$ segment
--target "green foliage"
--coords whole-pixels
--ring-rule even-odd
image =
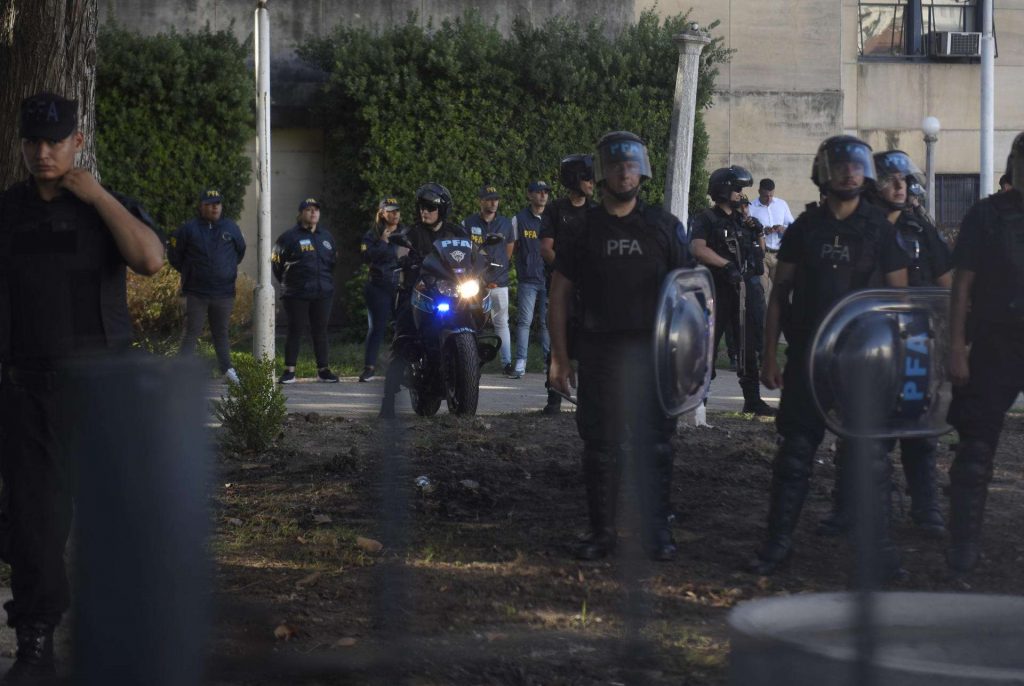
[[[141,201],[160,226],[172,229],[194,215],[199,191],[209,186],[222,191],[226,216],[238,218],[252,167],[245,152],[254,135],[254,86],[245,62],[249,50],[226,31],[140,36],[115,25],[106,25],[99,34],[96,96],[97,156],[104,183]]]
[[[284,393],[274,379],[274,360],[258,359],[247,353],[232,353],[232,362],[239,378],[238,383],[227,383],[225,396],[220,400],[213,401],[214,414],[223,427],[222,439],[226,446],[233,449],[261,452],[267,449],[279,435],[287,413]]]
[[[506,38],[472,10],[456,20],[422,28],[412,15],[406,23],[376,32],[342,25],[327,39],[308,42],[300,51],[301,57],[331,74],[320,102],[329,160],[327,195],[332,198],[332,219],[342,244],[354,244],[371,208],[382,195],[395,194],[411,209],[414,190],[429,179],[445,184],[453,192],[457,220],[477,210],[476,191],[484,182],[496,184],[504,195],[502,212],[511,215],[526,203],[525,185],[532,178],[556,179],[559,159],[568,153],[591,150],[603,132],[627,128],[647,140],[653,169],[665,170],[678,54],[672,37],[685,29],[688,16],[679,15],[660,21],[653,11],[644,11],[637,23],[611,38],[599,23],[582,24],[559,18],[535,27],[519,21]],[[717,66],[729,57],[717,38],[702,54],[697,98],[699,109],[711,106]],[[691,208],[705,207],[707,134],[699,117],[695,134]],[[662,202],[664,177],[658,172],[643,192],[649,203]]]

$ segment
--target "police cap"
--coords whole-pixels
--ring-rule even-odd
[[[20,113],[20,137],[24,139],[40,138],[51,140],[63,140],[77,130],[77,116],[78,104],[76,100],[70,100],[49,92],[42,92],[24,99],[21,104]]]

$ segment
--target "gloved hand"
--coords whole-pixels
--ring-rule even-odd
[[[728,279],[731,284],[735,286],[740,284],[742,281],[742,276],[737,266],[734,262],[729,262],[724,268]]]

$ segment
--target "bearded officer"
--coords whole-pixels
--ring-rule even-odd
[[[907,256],[898,246],[893,229],[882,211],[859,197],[876,179],[871,147],[853,136],[837,136],[826,139],[819,147],[813,163],[811,179],[826,196],[821,206],[806,210],[784,234],[778,257],[779,261],[766,318],[764,362],[760,378],[768,388],[783,388],[776,426],[782,441],[773,462],[767,538],[749,567],[757,574],[771,574],[791,555],[793,534],[808,491],[816,450],[824,436],[825,425],[814,404],[808,373],[809,346],[818,323],[835,303],[850,292],[868,287],[874,275],[881,273],[887,286],[907,286]],[[901,574],[898,555],[886,532],[891,505],[891,466],[883,446],[873,441],[869,450],[877,477],[876,496],[886,527],[877,533],[888,577]],[[784,374],[779,371],[775,353],[783,330],[788,344]]]
[[[646,147],[639,137],[625,130],[606,134],[598,143],[594,176],[601,193],[601,205],[588,210],[571,241],[559,240],[551,286],[549,320],[553,356],[548,380],[555,390],[568,394],[576,379],[567,354],[568,318],[574,289],[578,289],[580,326],[577,348],[579,367],[579,407],[575,417],[584,446],[582,465],[590,520],[590,533],[574,550],[579,559],[600,559],[611,553],[616,543],[615,514],[620,475],[628,451],[637,476],[643,519],[645,548],[654,560],[672,560],[677,553],[669,526],[673,450],[671,446],[676,420],[665,416],[659,404],[651,348],[659,292],[664,279],[672,270],[689,265],[683,225],[677,218],[636,198],[642,183],[652,176]]]
[[[946,562],[955,576],[965,575],[975,569],[981,557],[981,532],[989,482],[992,478],[994,455],[1006,413],[1024,387],[1024,253],[1024,203],[1020,189],[1024,188],[1024,132],[1013,140],[1006,170],[1013,188],[980,200],[969,210],[962,223],[953,254],[955,273],[952,287],[950,317],[950,373],[954,386],[948,421],[959,433],[959,441],[950,471],[950,545]]]

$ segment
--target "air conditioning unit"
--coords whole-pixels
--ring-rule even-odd
[[[939,57],[980,57],[980,48],[981,32],[962,32],[942,31],[931,33],[931,55]]]

